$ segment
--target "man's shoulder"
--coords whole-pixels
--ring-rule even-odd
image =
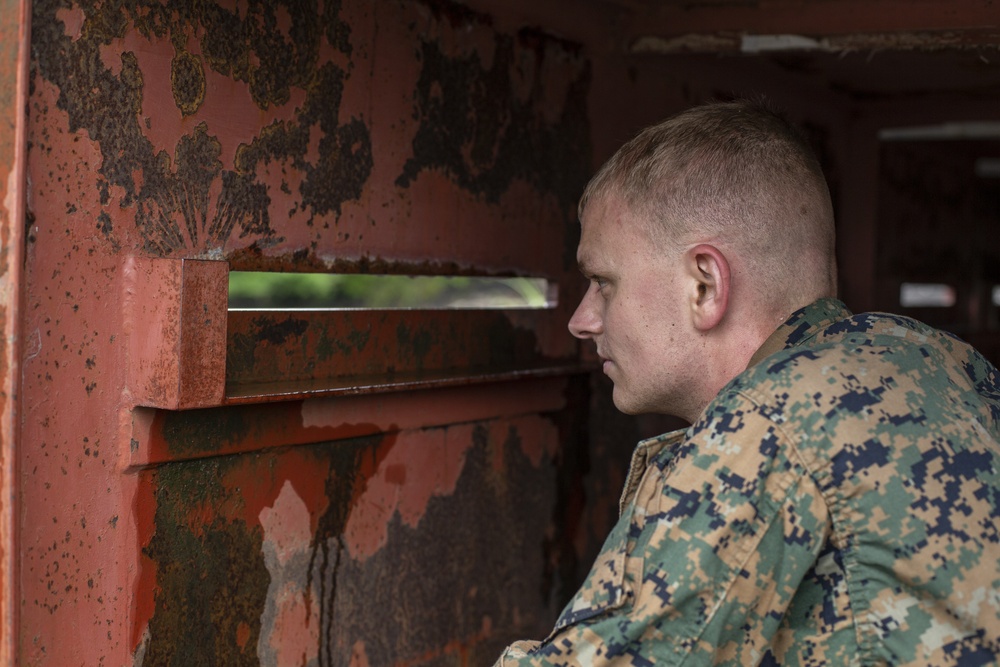
[[[744,387],[777,382],[784,385],[795,382],[824,385],[834,384],[830,371],[849,372],[852,368],[863,369],[866,376],[870,371],[885,372],[930,364],[941,366],[963,365],[976,355],[971,347],[953,335],[907,317],[885,313],[859,313],[840,319],[814,332],[805,340],[769,355],[737,378],[737,385]],[[870,383],[877,381],[877,377],[865,377],[861,382]]]
[[[882,313],[861,313],[832,322],[803,341],[769,355],[740,375],[716,398],[723,406],[738,396],[746,397],[781,423],[810,423],[812,427],[839,428],[852,421],[869,421],[874,409],[888,421],[881,428],[901,429],[926,428],[932,424],[974,418],[990,425],[1000,423],[1000,381],[996,368],[970,346],[954,336],[907,317]],[[916,422],[909,415],[919,413],[920,417]]]

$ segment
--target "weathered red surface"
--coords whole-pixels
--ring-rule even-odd
[[[129,343],[129,373],[127,389],[135,405],[177,410],[212,406],[221,404],[225,391],[227,298],[228,267],[226,262],[184,259],[126,257],[122,268],[123,290],[122,298],[124,333]]]
[[[571,377],[533,378],[480,383],[459,387],[429,388],[423,391],[407,391],[275,401],[231,405],[221,409],[170,411],[140,409],[132,410],[131,443],[125,465],[135,468],[172,461],[181,461],[385,433],[476,421],[501,416],[515,416],[532,412],[556,412],[568,407],[568,382],[585,382],[585,375]]]
[[[585,439],[575,414],[586,408],[588,390],[565,326],[580,284],[574,267],[575,201],[589,169],[588,62],[575,47],[538,31],[499,32],[489,17],[446,2],[336,2],[316,8],[272,3],[64,3],[34,2],[25,323],[35,342],[24,360],[25,411],[22,455],[21,664],[43,665],[391,664],[483,664],[514,636],[543,634],[580,573],[574,550]],[[515,313],[225,314],[226,266],[239,269],[371,271],[543,276],[560,285],[561,303],[552,311]]]
[[[611,524],[628,450],[642,428],[609,408],[606,382],[588,376],[564,327],[581,287],[575,268],[576,200],[593,166],[637,128],[696,101],[765,91],[805,126],[819,148],[842,209],[850,270],[844,282],[850,301],[870,296],[875,273],[865,185],[876,170],[874,130],[894,120],[925,121],[946,111],[973,118],[994,102],[918,106],[905,99],[861,104],[821,81],[746,59],[652,60],[606,52],[641,34],[727,30],[740,21],[759,32],[954,28],[985,20],[989,3],[846,3],[859,11],[825,24],[845,3],[798,2],[692,6],[628,3],[555,11],[559,3],[342,0],[314,6],[239,0],[214,3],[33,2],[27,160],[18,156],[23,100],[1,98],[0,171],[0,238],[2,430],[0,630],[0,661],[28,665],[489,665],[504,642],[545,634]],[[225,314],[219,267],[229,269],[542,276],[560,285],[560,304],[541,312]],[[0,81],[21,81],[28,52],[10,50],[29,23],[7,5],[0,17]],[[613,23],[645,6],[650,22]],[[11,490],[20,504],[16,552]],[[553,34],[581,36],[590,52]]]
[[[567,339],[565,321],[552,311],[538,309],[511,314],[496,310],[384,310],[314,311],[279,313],[247,311],[229,313],[228,354],[226,369],[227,397],[236,398],[296,389],[370,388],[397,383],[416,383],[422,380],[446,382],[483,375],[541,372],[552,366],[576,364],[574,344]]]
[[[0,664],[14,664],[17,656],[18,621],[17,583],[18,579],[17,494],[17,458],[19,438],[21,357],[23,348],[22,331],[20,326],[23,258],[23,220],[25,213],[25,184],[27,120],[24,112],[27,96],[27,81],[29,50],[30,11],[26,0],[4,0],[0,5]]]

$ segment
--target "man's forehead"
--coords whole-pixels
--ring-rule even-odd
[[[611,234],[632,233],[644,233],[648,231],[648,226],[645,221],[647,215],[642,209],[628,203],[620,196],[612,194],[607,194],[588,202],[586,207],[581,213],[580,220],[582,235],[581,242],[589,236]]]
[[[654,239],[649,226],[640,215],[616,197],[604,197],[588,204],[580,219],[581,233],[577,251],[577,264],[582,269],[590,267],[600,262],[601,258],[623,246],[635,249],[643,248],[650,250],[659,243],[659,239]]]
[[[606,239],[602,230],[607,227],[605,220],[606,212],[603,207],[596,206],[588,206],[581,219],[581,234],[577,249],[577,265],[584,273],[593,268],[599,254],[607,251],[606,245],[610,239]]]

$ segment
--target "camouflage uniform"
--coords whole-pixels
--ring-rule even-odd
[[[997,370],[967,344],[911,319],[881,314],[852,315],[839,301],[823,299],[795,313],[755,354],[748,369],[725,387],[690,428],[644,441],[637,447],[622,501],[622,513],[587,579],[544,642],[520,642],[508,648],[496,665],[878,665],[978,665],[995,663],[1000,655],[1000,423],[1000,388]]]

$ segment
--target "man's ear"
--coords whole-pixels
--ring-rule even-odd
[[[693,281],[694,291],[691,295],[690,302],[693,324],[698,331],[707,332],[721,323],[727,311],[731,288],[731,276],[729,262],[723,253],[716,247],[708,244],[701,244],[688,249],[684,255],[685,268],[688,275]]]

